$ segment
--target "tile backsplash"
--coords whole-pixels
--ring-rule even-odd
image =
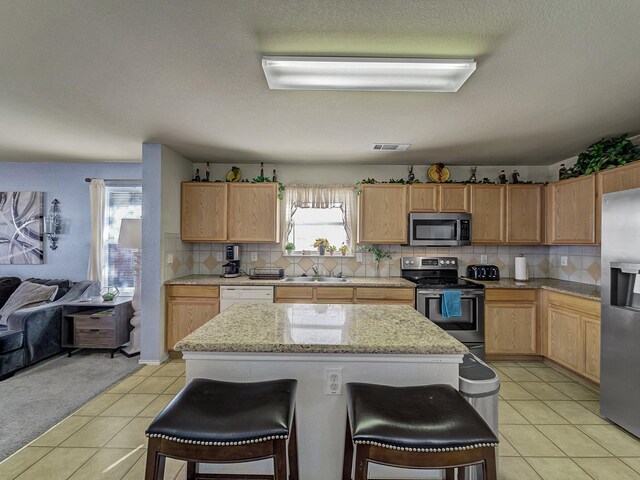
[[[487,254],[487,262],[498,266],[503,278],[514,277],[514,258],[522,253],[527,259],[530,278],[554,278],[592,284],[600,284],[600,248],[595,246],[502,246],[480,245],[464,247],[410,247],[395,245],[381,245],[392,252],[392,259],[381,261],[380,276],[400,276],[400,256],[457,256],[460,263],[459,274],[466,275],[466,265],[481,263],[481,255]],[[341,272],[346,276],[376,276],[375,263],[371,254],[363,252],[363,262],[357,262],[355,256],[343,256],[339,254],[321,256],[290,256],[282,253],[280,244],[243,244],[241,248],[241,268],[247,272],[254,267],[275,267],[284,269],[286,275],[300,275],[312,272],[312,267],[317,267],[321,273],[336,275]],[[180,240],[179,234],[165,234],[165,280],[191,274],[221,274],[224,261],[217,261],[218,253],[224,253],[225,244],[199,243],[185,243]],[[567,256],[567,266],[560,265],[562,256]],[[257,261],[251,261],[252,253],[256,254]]]

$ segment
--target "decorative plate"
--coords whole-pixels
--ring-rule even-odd
[[[233,166],[232,169],[227,172],[226,177],[226,181],[229,182],[239,182],[242,178],[242,173],[239,167]]]
[[[441,163],[437,163],[430,166],[427,171],[427,176],[430,181],[437,183],[442,183],[447,181],[450,177],[450,171],[445,165]]]

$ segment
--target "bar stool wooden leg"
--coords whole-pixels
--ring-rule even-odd
[[[457,480],[465,480],[466,478],[466,469],[465,467],[461,467],[457,469],[458,473],[458,477]]]
[[[356,445],[355,451],[356,455],[356,463],[354,480],[367,480],[368,474],[368,469],[369,445]]]
[[[453,468],[448,468],[446,469],[445,470],[445,479],[448,480],[455,480],[455,469]]]
[[[150,438],[148,443],[146,467],[145,472],[145,480],[161,480],[164,476],[164,470],[166,457],[160,453],[161,440],[156,438]]]
[[[274,456],[273,460],[274,464],[274,480],[287,480],[287,464],[286,460],[287,456],[286,453],[287,449],[285,440],[274,440],[273,445]]]
[[[488,447],[484,449],[486,451],[484,456],[485,460],[483,463],[484,479],[487,480],[497,480],[496,456],[496,449],[492,447]]]
[[[197,463],[195,462],[187,462],[187,480],[196,480],[196,474],[197,470],[196,469]]]
[[[352,440],[349,419],[347,416],[346,427],[346,432],[344,448],[343,465],[343,469],[342,480],[351,480],[351,475],[353,467],[353,444]]]
[[[296,418],[294,413],[292,421],[291,431],[288,446],[289,475],[289,480],[299,480],[299,469],[298,465],[297,444]]]

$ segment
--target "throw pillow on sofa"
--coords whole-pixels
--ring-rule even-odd
[[[72,282],[67,279],[53,279],[31,278],[27,278],[25,281],[42,285],[51,286],[58,286],[58,290],[53,301],[57,301],[58,300],[68,293],[72,286]]]
[[[0,280],[0,309],[4,305],[9,298],[18,287],[22,281],[17,277],[2,277]]]
[[[0,325],[6,325],[8,317],[14,312],[20,309],[35,306],[52,300],[55,296],[59,287],[55,286],[47,286],[25,281],[21,283],[4,305],[0,310]]]

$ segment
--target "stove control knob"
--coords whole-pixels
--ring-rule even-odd
[[[416,262],[412,260],[410,263],[412,264],[410,265],[414,265],[415,263]]]
[[[450,264],[450,262],[448,259],[446,262],[445,260],[445,264],[448,264],[446,265]]]
[[[445,261],[444,263],[444,260],[440,260],[440,264],[443,265],[444,265]]]
[[[405,260],[404,264],[405,262],[405,265],[408,265],[410,263],[409,260]]]
[[[454,261],[453,259],[451,262],[452,265],[455,265],[456,263],[455,259]]]

